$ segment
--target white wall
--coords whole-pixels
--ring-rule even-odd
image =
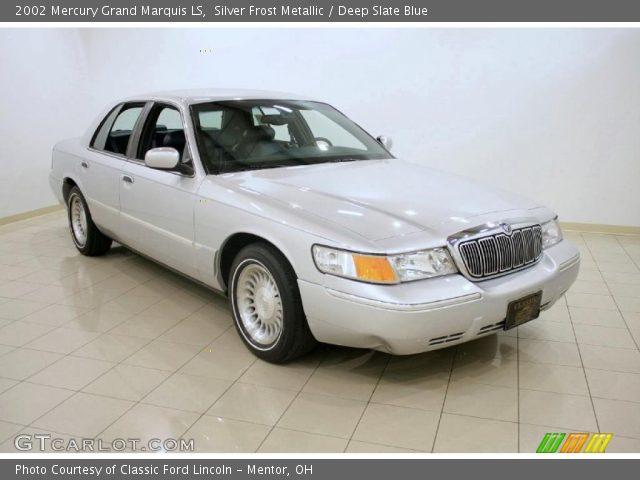
[[[0,178],[0,218],[11,215],[55,204],[55,199],[49,188],[48,177],[52,146],[62,138],[81,135],[93,114],[86,101],[88,84],[84,52],[77,30],[47,29],[34,30],[0,29],[0,163],[2,170]]]
[[[87,62],[77,68],[86,70],[91,83],[81,104],[95,114],[114,98],[153,90],[202,87],[237,87],[296,91],[331,102],[374,134],[385,132],[394,138],[396,155],[520,192],[554,207],[564,221],[640,226],[640,29],[251,29],[209,28],[205,29],[83,29],[79,34]],[[64,69],[70,77],[78,74],[69,64]],[[82,129],[85,123],[74,122],[73,126]]]

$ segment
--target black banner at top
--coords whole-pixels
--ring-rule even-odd
[[[0,3],[0,21],[5,22],[636,22],[640,21],[640,2],[632,0],[372,0],[151,0],[144,1],[114,0],[5,0]]]

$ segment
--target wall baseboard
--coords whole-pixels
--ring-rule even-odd
[[[65,209],[64,206],[60,204],[55,205],[49,206],[26,212],[5,217],[0,218],[0,225],[4,225],[24,220],[51,213]]]
[[[571,222],[560,222],[563,229],[566,230],[594,233],[596,233],[626,235],[640,235],[640,227],[616,225],[581,223]]]

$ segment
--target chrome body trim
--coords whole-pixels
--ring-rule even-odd
[[[559,271],[561,272],[565,271],[569,269],[576,264],[580,263],[580,255],[579,253],[575,255],[575,256],[559,265]]]
[[[370,299],[327,288],[326,290],[329,295],[342,299],[378,308],[395,311],[414,312],[428,311],[455,305],[459,305],[478,300],[482,298],[481,294],[477,292],[454,297],[430,302],[411,304],[394,303]]]

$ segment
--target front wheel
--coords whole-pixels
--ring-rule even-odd
[[[87,256],[95,256],[104,254],[110,249],[112,242],[110,238],[101,233],[93,221],[86,202],[79,188],[74,186],[70,191],[67,200],[68,217],[71,236],[74,243],[79,252]]]
[[[259,358],[274,363],[284,363],[303,355],[313,349],[316,342],[309,329],[303,310],[295,273],[284,256],[274,248],[266,244],[256,243],[243,248],[235,258],[231,268],[229,294],[236,328],[246,346]]]

